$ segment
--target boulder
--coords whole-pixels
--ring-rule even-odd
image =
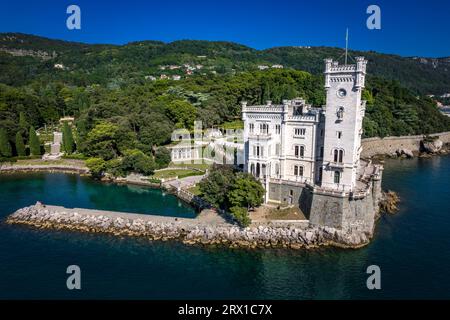
[[[437,139],[433,141],[422,141],[423,150],[426,152],[431,153],[436,153],[440,151],[441,150],[443,146],[443,142],[441,140]]]
[[[410,149],[404,148],[400,149],[397,149],[396,153],[398,157],[403,156],[404,156],[408,158],[413,158],[414,156],[413,152]]]

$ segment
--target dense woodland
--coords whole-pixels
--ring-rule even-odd
[[[148,173],[167,164],[169,160],[168,151],[163,146],[169,143],[172,131],[176,128],[192,128],[194,120],[202,120],[204,127],[227,123],[240,119],[240,101],[246,100],[250,104],[260,104],[269,99],[278,104],[283,99],[302,97],[315,106],[321,106],[325,101],[322,72],[324,56],[338,58],[342,51],[332,48],[278,48],[260,51],[232,43],[197,41],[179,41],[169,44],[153,41],[133,43],[123,46],[78,44],[19,34],[0,34],[0,84],[0,156],[5,157],[30,155],[34,130],[42,131],[45,126],[57,124],[61,116],[74,116],[76,120],[72,128],[62,128],[73,136],[63,143],[66,153],[94,158],[96,167],[121,173],[133,167],[135,171]],[[364,137],[397,135],[424,134],[450,130],[450,118],[441,115],[432,99],[425,96],[429,93],[441,94],[450,91],[450,76],[445,59],[439,60],[439,66],[431,67],[422,61],[370,52],[362,53],[369,59],[369,76],[364,94],[367,104],[364,132]],[[160,65],[180,64],[202,64],[203,68],[186,77],[180,70],[160,71]],[[146,76],[164,73],[182,74],[182,80],[145,80]],[[258,70],[257,65],[268,65],[282,63],[285,69]],[[62,64],[64,68],[55,68],[55,64]],[[118,164],[116,158],[127,159]],[[34,154],[38,149],[34,146]]]

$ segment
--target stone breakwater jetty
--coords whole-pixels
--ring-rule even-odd
[[[366,232],[349,232],[328,227],[314,226],[308,223],[288,222],[271,222],[243,228],[228,222],[212,210],[205,210],[195,219],[105,211],[85,209],[71,209],[55,206],[46,206],[39,203],[19,210],[7,217],[6,223],[27,225],[44,229],[61,229],[95,233],[104,233],[119,236],[133,236],[145,238],[152,240],[178,240],[186,244],[213,245],[223,245],[231,247],[264,248],[271,247],[280,247],[297,249],[304,248],[315,248],[321,246],[334,246],[346,248],[357,248],[368,244],[372,235]]]

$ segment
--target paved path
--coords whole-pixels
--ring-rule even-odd
[[[199,176],[191,176],[180,179],[172,180],[168,181],[163,184],[168,185],[177,189],[180,187],[182,189],[186,189],[201,181],[205,176],[206,175],[203,175]]]
[[[218,215],[215,210],[204,210],[195,218],[188,218],[174,217],[155,215],[122,212],[79,208],[68,208],[60,206],[46,205],[45,207],[49,212],[70,213],[76,213],[82,216],[104,216],[112,218],[119,218],[135,220],[140,219],[144,221],[151,221],[157,223],[164,223],[175,222],[178,224],[200,225],[204,224],[209,225],[217,225],[228,224],[222,216]]]

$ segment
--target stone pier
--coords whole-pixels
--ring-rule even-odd
[[[6,222],[10,224],[20,224],[38,228],[71,230],[84,232],[101,233],[122,236],[133,236],[146,238],[150,240],[177,240],[187,244],[220,245],[235,247],[264,248],[268,247],[303,248],[313,248],[321,246],[334,246],[348,248],[356,248],[368,244],[373,232],[348,232],[329,227],[315,226],[302,223],[288,222],[282,224],[269,222],[244,228],[238,226],[219,215],[213,210],[203,210],[198,217],[193,219],[96,210],[76,208],[72,209],[55,206],[47,206],[38,202],[34,205],[20,209],[8,217]]]

